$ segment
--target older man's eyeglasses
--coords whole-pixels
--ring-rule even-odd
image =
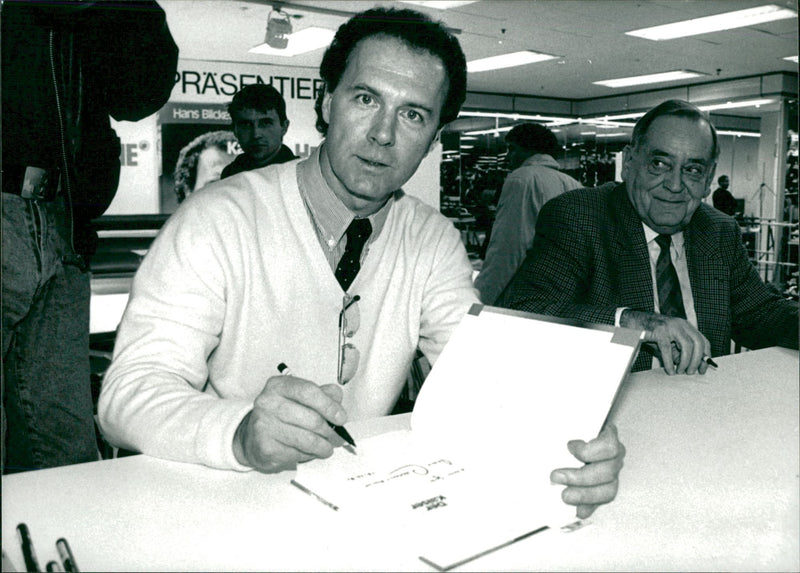
[[[345,294],[343,298],[342,308],[339,314],[339,345],[337,375],[337,380],[342,386],[352,380],[358,368],[360,353],[354,344],[350,341],[357,331],[360,325],[360,316],[358,302],[361,296]]]
[[[705,180],[710,168],[707,164],[693,162],[688,164],[679,166],[682,178],[692,182],[702,182]],[[655,176],[662,176],[671,173],[675,167],[671,162],[659,157],[650,158],[648,165],[648,171]]]

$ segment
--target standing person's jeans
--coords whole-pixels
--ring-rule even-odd
[[[71,252],[65,210],[62,201],[36,202],[2,192],[2,337],[3,355],[4,473],[98,460],[91,393],[89,357],[89,322],[90,276],[75,266],[62,264],[62,256]]]

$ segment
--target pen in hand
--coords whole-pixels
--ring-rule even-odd
[[[677,347],[677,346],[673,341],[672,345],[673,363],[677,365],[680,361],[680,352]],[[718,367],[717,363],[708,355],[704,354],[701,360],[709,366],[717,369]]]
[[[352,447],[356,447],[356,443],[345,427],[328,422],[331,429],[347,443]],[[291,371],[285,363],[282,362],[278,364],[277,368],[281,375],[289,376],[293,376]]]

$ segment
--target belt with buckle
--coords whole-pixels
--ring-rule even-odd
[[[31,166],[3,165],[2,177],[3,181],[2,192],[17,195],[25,199],[40,201],[53,201],[58,194],[60,186],[60,170],[56,168],[47,169]]]

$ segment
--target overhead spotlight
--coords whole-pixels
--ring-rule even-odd
[[[288,44],[289,36],[292,32],[292,26],[288,15],[283,12],[272,10],[269,15],[266,32],[265,43],[269,46],[276,49],[285,49]]]

